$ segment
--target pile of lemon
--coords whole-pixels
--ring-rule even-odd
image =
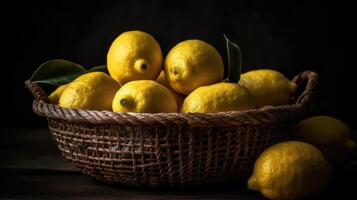
[[[296,84],[290,81],[280,73],[274,70],[264,69],[251,71],[241,74],[239,82],[230,82],[224,79],[224,69],[222,57],[214,47],[207,43],[200,40],[188,40],[180,42],[169,51],[165,58],[158,43],[150,34],[140,31],[128,31],[118,36],[112,44],[107,55],[107,64],[109,75],[102,72],[91,72],[80,76],[71,82],[57,88],[49,97],[51,101],[65,108],[100,110],[110,110],[117,112],[161,113],[168,112],[197,112],[212,113],[230,111],[239,111],[267,106],[275,106],[288,104],[296,89]],[[317,116],[302,121],[295,127],[294,140],[274,145],[267,149],[260,155],[255,164],[254,171],[248,182],[248,188],[259,191],[265,196],[272,199],[295,199],[307,197],[319,193],[328,182],[331,175],[331,164],[347,160],[356,148],[356,143],[351,139],[350,130],[344,123],[337,119],[327,116]]]
[[[165,58],[158,43],[150,34],[140,31],[129,31],[121,34],[113,42],[107,54],[107,67],[110,75],[100,72],[93,72],[85,74],[65,85],[61,86],[50,95],[49,99],[54,103],[59,103],[60,107],[69,108],[99,110],[110,110],[117,112],[161,113],[174,112],[203,112],[212,113],[230,111],[238,111],[257,108],[267,105],[276,106],[288,103],[296,88],[295,83],[291,82],[277,71],[265,69],[252,71],[242,74],[239,83],[235,82],[231,83],[224,80],[224,66],[222,58],[218,51],[211,45],[201,40],[188,40],[180,42],[169,51]]]
[[[265,196],[271,199],[298,199],[310,197],[319,194],[328,183],[332,173],[332,166],[339,166],[350,160],[355,154],[357,147],[356,142],[351,139],[351,131],[347,125],[341,121],[330,116],[314,116],[299,122],[296,126],[292,137],[293,141],[282,142],[274,145],[265,150],[258,158],[255,163],[253,174],[248,181],[248,188],[254,190],[260,191]]]

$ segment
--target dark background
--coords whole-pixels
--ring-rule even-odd
[[[257,68],[272,68],[280,71],[290,78],[304,70],[314,70],[320,74],[319,96],[316,110],[317,114],[327,114],[340,118],[350,126],[356,128],[354,115],[356,98],[354,97],[355,83],[354,66],[347,62],[350,31],[353,25],[347,5],[317,1],[309,1],[305,3],[297,1],[272,2],[274,1],[201,1],[197,0],[187,1],[145,1],[128,0],[124,1],[74,1],[70,3],[61,1],[33,2],[13,2],[6,6],[2,6],[1,18],[3,26],[2,49],[3,64],[1,68],[1,101],[3,118],[2,127],[18,126],[29,127],[45,126],[46,121],[33,113],[31,107],[33,98],[23,84],[40,64],[50,59],[59,58],[67,59],[89,67],[105,63],[107,50],[112,41],[123,31],[138,29],[152,34],[159,42],[165,55],[179,41],[196,38],[206,41],[216,47],[225,59],[226,53],[222,34],[225,33],[240,45],[243,55],[243,66],[245,71]]]

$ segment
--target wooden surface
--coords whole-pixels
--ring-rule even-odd
[[[88,200],[93,199],[103,199],[107,200],[116,199],[155,199],[159,200],[164,199],[248,199],[252,200],[265,199],[259,193],[247,190],[245,183],[232,183],[219,185],[203,186],[199,188],[148,189],[130,188],[126,187],[107,185],[97,182],[86,176],[72,166],[72,164],[63,158],[58,150],[47,129],[16,129],[0,130],[1,137],[0,142],[0,199],[84,199]],[[352,161],[346,166],[342,168],[334,170],[334,175],[329,187],[318,196],[312,199],[350,199],[355,195],[355,181],[357,178],[357,161]]]

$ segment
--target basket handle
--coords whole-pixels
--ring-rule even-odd
[[[36,83],[29,80],[25,81],[25,87],[28,88],[35,98],[36,101],[48,103],[50,102],[46,94],[40,86]]]
[[[296,101],[296,104],[303,105],[310,105],[313,97],[313,93],[314,95],[318,84],[318,75],[316,72],[312,71],[305,71],[294,77],[292,81],[296,83],[297,85],[301,85],[305,83],[306,83],[306,86],[304,90],[301,94]]]

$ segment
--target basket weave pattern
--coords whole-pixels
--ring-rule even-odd
[[[304,92],[289,105],[270,107],[240,112],[204,113],[158,113],[154,114],[146,113],[118,113],[107,111],[99,111],[72,109],[65,109],[53,104],[48,103],[47,97],[41,88],[35,83],[27,81],[26,85],[34,95],[33,110],[39,115],[47,118],[50,131],[64,157],[71,161],[86,174],[97,179],[105,182],[139,186],[184,186],[205,183],[211,183],[246,178],[251,173],[256,157],[265,149],[271,145],[287,138],[295,122],[308,114],[311,108],[311,102],[317,83],[317,74],[309,70],[300,74],[293,79],[299,86],[305,86]]]

